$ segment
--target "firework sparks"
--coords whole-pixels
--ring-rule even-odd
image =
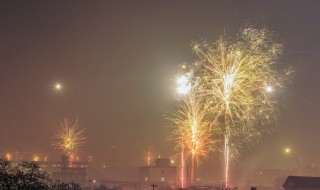
[[[145,157],[146,165],[149,166],[151,165],[151,163],[154,159],[154,155],[150,150],[146,152]]]
[[[141,147],[143,150],[143,158],[145,161],[147,166],[150,166],[152,162],[153,162],[155,158],[155,154],[153,146],[151,142],[152,140],[150,136],[144,136],[143,141],[141,145]]]
[[[11,153],[6,153],[5,158],[7,159],[5,160],[11,161],[12,160],[12,156]]]
[[[218,146],[224,152],[225,162],[225,185],[229,186],[229,178],[230,158],[236,158],[239,154],[239,147],[246,143],[258,142],[263,133],[269,129],[266,126],[277,120],[277,102],[274,97],[275,92],[282,88],[282,84],[292,72],[289,68],[282,73],[277,72],[278,69],[275,61],[281,53],[282,45],[275,42],[273,34],[265,28],[261,29],[248,28],[243,30],[237,37],[236,40],[225,40],[222,36],[215,44],[201,43],[194,43],[193,50],[198,58],[197,62],[187,68],[192,71],[177,78],[178,93],[186,96],[178,112],[170,119],[176,127],[173,133],[174,138],[178,144],[177,148],[181,150],[182,166],[184,163],[184,156],[191,157],[192,168],[191,175],[191,182],[193,178],[193,169],[195,160],[199,164],[199,158],[204,157],[213,149],[216,141],[212,141],[213,133],[215,138],[224,139],[222,144]],[[185,65],[181,68],[186,69]]]
[[[219,129],[221,136],[224,140],[225,166],[225,181],[227,186],[229,181],[228,176],[230,154],[233,155],[230,149],[231,144],[235,144],[239,145],[244,142],[251,142],[261,136],[261,133],[265,130],[263,127],[275,120],[277,114],[276,101],[270,94],[277,88],[281,88],[286,75],[291,73],[285,70],[285,76],[276,72],[275,61],[281,53],[281,45],[273,41],[273,35],[266,29],[256,29],[250,28],[242,31],[236,40],[229,42],[222,38],[215,44],[199,43],[194,43],[193,50],[199,59],[195,67],[198,73],[197,82],[199,84],[195,90],[196,97],[202,99],[208,107],[206,109],[208,115],[210,115],[211,124]]]
[[[185,169],[184,171],[185,165],[184,150],[184,145],[182,141],[181,146],[181,153],[180,157],[181,155],[181,161],[180,159],[181,164],[180,169],[180,175],[181,187],[182,189],[185,188]]]
[[[191,169],[190,178],[191,182],[193,181],[195,164],[195,162],[198,166],[201,162],[201,158],[206,158],[209,152],[213,150],[214,146],[214,142],[212,136],[212,130],[209,125],[205,120],[205,113],[199,102],[196,101],[196,99],[191,98],[185,100],[183,105],[182,105],[177,113],[173,115],[171,119],[174,123],[175,129],[173,133],[173,138],[178,144],[177,148],[181,151],[181,174],[182,188],[183,186],[184,174],[184,170],[183,166],[185,165],[184,161],[187,157],[191,157]]]
[[[63,119],[65,120],[61,121],[60,120],[61,128],[58,132],[54,137],[56,140],[53,144],[56,148],[60,149],[66,154],[70,156],[74,154],[83,143],[84,145],[84,140],[83,133],[84,129],[79,129],[78,119],[73,124],[68,121],[68,119]]]
[[[34,154],[33,159],[34,162],[38,162],[40,159],[38,155],[36,154]]]

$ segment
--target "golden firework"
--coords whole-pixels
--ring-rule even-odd
[[[78,151],[79,147],[83,145],[84,143],[85,138],[83,137],[83,133],[84,129],[79,129],[78,119],[73,123],[69,122],[67,118],[62,121],[60,121],[61,127],[57,134],[53,137],[57,140],[52,144],[57,148],[60,149],[66,154],[71,155],[77,151]]]
[[[282,88],[283,81],[290,72],[286,70],[284,75],[277,72],[275,61],[281,52],[281,45],[273,41],[273,35],[266,29],[256,29],[250,28],[242,31],[235,42],[229,42],[221,37],[216,44],[198,43],[194,44],[193,49],[199,59],[196,64],[198,77],[196,78],[198,85],[196,89],[196,96],[206,102],[208,115],[211,115],[211,124],[217,126],[221,127],[223,135],[227,134],[231,138],[240,136],[245,137],[243,141],[250,141],[261,133],[261,127],[274,121],[277,115],[276,101],[272,94],[275,89]]]
[[[283,82],[292,71],[284,69],[284,73],[277,72],[278,69],[275,61],[281,53],[282,45],[274,41],[274,35],[265,28],[262,29],[248,28],[241,31],[235,40],[227,40],[222,37],[215,43],[211,44],[207,43],[194,43],[193,49],[199,60],[193,65],[196,72],[195,83],[198,84],[195,90],[196,97],[202,100],[206,106],[206,111],[210,119],[210,124],[219,130],[221,137],[224,138],[224,146],[226,170],[226,183],[228,183],[228,171],[230,155],[235,155],[229,151],[232,146],[234,150],[242,144],[255,141],[261,137],[262,133],[268,129],[264,127],[277,119],[277,112],[276,101],[273,95],[274,90],[282,88]]]
[[[147,167],[148,166],[150,166],[152,161],[154,160],[154,156],[152,152],[151,151],[147,151],[145,160],[146,160]]]
[[[12,161],[12,154],[10,153],[6,153],[5,158],[6,160],[11,161]]]
[[[33,159],[34,162],[38,162],[40,159],[40,157],[36,154],[34,154]]]
[[[212,129],[207,121],[206,122],[205,116],[206,112],[198,101],[190,96],[184,100],[177,113],[173,114],[170,119],[173,123],[175,128],[173,132],[172,137],[177,143],[177,149],[179,149],[182,155],[182,157],[191,158],[191,174],[190,179],[193,180],[195,163],[200,164],[202,158],[206,158],[209,152],[213,150],[215,142],[212,137],[213,135]],[[184,160],[180,161],[184,163]]]

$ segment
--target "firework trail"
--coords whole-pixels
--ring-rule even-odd
[[[175,140],[178,144],[176,148],[181,152],[181,179],[183,187],[184,175],[184,171],[185,159],[190,158],[191,160],[191,165],[190,182],[193,183],[195,164],[199,165],[202,158],[206,158],[209,152],[213,150],[215,142],[212,136],[212,129],[209,124],[209,123],[205,121],[205,113],[203,108],[199,102],[195,99],[189,96],[180,107],[177,113],[173,114],[170,119],[173,123],[174,127],[174,130],[172,135],[172,139]]]
[[[153,161],[154,161],[155,157],[155,153],[154,148],[151,142],[152,142],[152,140],[151,136],[144,136],[143,141],[141,143],[141,148],[143,151],[143,158],[146,163],[147,166],[150,166]]]

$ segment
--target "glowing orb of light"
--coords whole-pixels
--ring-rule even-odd
[[[291,149],[289,148],[285,148],[285,153],[287,154],[291,153]]]
[[[60,91],[62,89],[62,85],[60,83],[56,83],[54,87],[56,89],[54,90]]]
[[[269,85],[265,87],[266,92],[271,93],[274,91],[273,87]]]
[[[6,153],[6,157],[5,155],[6,160],[11,161],[12,160],[12,156],[11,153]]]
[[[225,76],[224,79],[226,85],[231,86],[233,83],[235,76],[235,74],[229,74]]]
[[[189,93],[191,89],[191,84],[189,82],[189,74],[185,74],[187,75],[183,75],[177,78],[177,92],[180,94],[184,95]]]
[[[35,162],[38,162],[40,158],[39,157],[36,153],[33,158],[34,163]]]

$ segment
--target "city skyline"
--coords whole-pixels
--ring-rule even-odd
[[[179,64],[192,63],[195,59],[191,46],[191,42],[204,40],[210,42],[216,41],[222,33],[230,37],[237,33],[239,29],[249,24],[258,27],[266,26],[277,34],[277,38],[284,46],[283,53],[278,61],[286,67],[291,65],[296,75],[283,91],[279,120],[275,131],[264,137],[261,143],[253,147],[244,148],[238,162],[234,163],[235,167],[262,168],[277,168],[293,166],[303,160],[305,164],[320,163],[317,159],[320,155],[316,145],[319,141],[317,136],[320,131],[318,118],[320,103],[318,99],[320,92],[318,88],[320,79],[318,61],[320,57],[319,14],[320,3],[311,0],[302,4],[298,1],[266,2],[244,1],[246,3],[234,2],[154,1],[141,1],[134,3],[130,1],[108,2],[109,1],[87,2],[15,2],[5,1],[0,3],[1,14],[0,21],[1,25],[0,88],[1,105],[0,114],[1,122],[0,153],[31,152],[48,156],[49,159],[58,160],[60,155],[51,145],[51,139],[60,126],[60,121],[66,117],[73,121],[79,119],[79,128],[85,128],[84,134],[86,141],[79,153],[83,160],[90,155],[98,163],[114,166],[136,166],[145,163],[143,152],[151,145],[156,156],[169,157],[177,153],[173,150],[175,143],[168,141],[170,130],[163,116],[175,108],[177,104],[175,85]],[[219,155],[211,155],[205,163],[208,168],[218,166],[223,162]]]

